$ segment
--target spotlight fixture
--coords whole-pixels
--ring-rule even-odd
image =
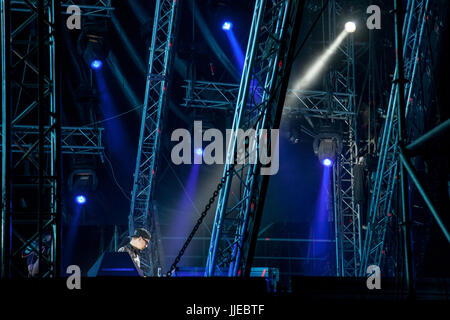
[[[356,31],[356,24],[353,22],[350,21],[345,24],[345,29],[348,33],[352,33]]]
[[[233,25],[231,24],[233,23],[226,21],[228,22],[224,22],[222,26],[222,29],[226,31],[227,31],[231,30]]]
[[[336,141],[333,139],[325,138],[327,139],[321,139],[319,145],[318,154],[319,160],[323,165],[328,167],[332,165],[336,156]]]
[[[327,167],[331,167],[334,163],[337,155],[342,152],[342,140],[341,136],[337,133],[335,129],[331,128],[327,128],[321,133],[320,133],[315,137],[313,145],[314,152],[318,157],[319,161],[323,166]]]
[[[103,62],[107,56],[109,51],[109,42],[108,24],[103,22],[99,22],[95,23],[91,22],[86,24],[83,28],[82,32],[79,36],[77,43],[77,48],[78,54],[82,57],[84,61],[91,69],[96,70],[102,69]]]
[[[322,164],[327,167],[329,167],[333,165],[333,160],[329,158],[326,158],[322,160]]]
[[[68,177],[67,181],[68,185],[68,189],[76,204],[83,205],[87,203],[87,198],[92,195],[97,188],[98,184],[98,180],[97,175],[94,169],[95,165],[95,160],[88,158],[78,158],[72,160],[71,171]]]

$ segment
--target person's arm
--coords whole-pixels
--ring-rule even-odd
[[[28,267],[29,269],[29,273],[30,277],[36,277],[39,273],[39,259],[38,257],[34,263],[29,265]]]

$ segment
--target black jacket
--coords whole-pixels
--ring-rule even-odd
[[[128,252],[138,272],[141,276],[144,276],[144,274],[140,267],[140,258],[141,250],[138,249],[133,246],[129,243],[128,244],[118,249],[118,252]]]

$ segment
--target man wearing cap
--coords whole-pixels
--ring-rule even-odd
[[[145,229],[141,228],[137,228],[134,233],[135,234],[131,237],[131,241],[126,245],[118,249],[118,252],[128,252],[137,269],[139,273],[143,275],[143,273],[140,267],[140,255],[142,251],[147,247],[151,237],[151,234]]]

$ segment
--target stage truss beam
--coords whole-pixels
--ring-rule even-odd
[[[61,179],[61,133],[60,110],[60,72],[58,66],[58,52],[60,29],[59,22],[60,2],[55,0],[26,2],[27,10],[18,11],[13,9],[17,1],[3,0],[1,6],[2,74],[2,216],[1,237],[2,277],[27,276],[22,263],[21,253],[27,246],[39,259],[39,277],[56,277],[60,275]],[[24,184],[35,187],[23,197],[25,202],[37,200],[37,210],[30,210],[23,215],[14,194],[15,186]],[[13,141],[20,133],[21,125],[32,126],[34,134],[28,138],[30,143],[25,146],[20,154],[16,154]],[[44,232],[52,235],[48,256],[42,253]],[[48,271],[43,272],[42,262],[48,264]],[[24,116],[15,118],[16,113]]]
[[[283,115],[294,115],[301,114],[308,117],[327,119],[333,121],[340,120],[345,122],[344,148],[333,170],[336,241],[337,275],[342,276],[357,276],[361,255],[360,210],[354,199],[354,182],[353,167],[356,163],[357,158],[356,137],[356,115],[355,66],[353,38],[351,34],[338,49],[344,57],[342,66],[332,71],[329,76],[332,88],[329,92],[309,90],[287,90],[287,98],[291,103],[283,108]],[[189,108],[208,108],[229,110],[237,100],[239,86],[235,84],[187,80],[184,86],[186,90],[186,97],[183,106]],[[341,15],[343,8],[337,1],[330,1],[328,14],[330,33],[330,43],[336,36],[336,17]],[[263,88],[259,87],[252,91],[255,96],[261,98],[264,92]]]
[[[155,10],[152,39],[149,51],[149,55],[145,94],[137,155],[129,217],[129,232],[131,236],[136,228],[145,228],[150,231],[155,224],[149,209],[153,189],[154,179],[156,173],[156,163],[160,141],[160,133],[162,129],[162,117],[167,100],[168,78],[169,80],[173,52],[174,30],[176,22],[176,13],[179,1],[173,0],[157,0],[155,4]],[[145,269],[153,269],[150,254],[147,250],[141,262]],[[159,241],[154,238],[148,247],[153,247],[154,241]]]
[[[288,55],[292,38],[296,38],[299,27],[299,14],[303,5],[296,1],[277,0],[273,1],[257,0],[255,6],[241,81],[236,101],[232,130],[268,129],[267,138],[270,147],[270,129],[278,128],[282,109],[279,99],[284,99],[287,87],[287,80],[283,80],[282,76],[293,57]],[[245,156],[245,164],[238,163],[231,167],[234,156],[241,143],[236,136],[232,136],[229,144],[223,177],[226,181],[224,187],[220,190],[210,245],[206,265],[205,276],[223,275],[232,276],[248,275],[251,268],[252,253],[264,202],[264,195],[267,188],[268,176],[261,176],[259,163],[251,164],[249,159],[264,146],[257,140],[251,143]],[[282,81],[286,81],[286,86],[282,85]]]
[[[286,104],[283,109],[283,116],[288,115],[304,115],[308,117],[327,118],[337,120],[344,120],[351,116],[355,116],[355,111],[348,109],[348,102],[351,98],[351,93],[339,93],[314,90],[296,90],[288,89],[287,94]],[[186,80],[183,86],[186,92],[184,102],[181,106],[188,108],[196,108],[226,110],[233,110],[236,103],[239,90],[239,84],[211,82],[207,81],[196,81]],[[336,101],[335,109],[331,109],[325,108],[330,100]],[[262,96],[263,90],[259,88],[255,89],[257,96]]]
[[[341,118],[343,125],[343,133],[342,137],[343,147],[342,152],[338,154],[333,167],[333,184],[334,188],[333,197],[336,249],[336,269],[337,276],[357,276],[361,258],[360,207],[355,201],[354,182],[354,166],[357,162],[358,153],[357,144],[356,115],[355,54],[354,45],[354,36],[351,32],[337,49],[336,55],[339,55],[338,61],[328,74],[328,80],[327,85],[332,93],[328,103],[328,110],[332,110],[331,115],[336,112],[346,116]],[[328,26],[329,44],[335,40],[344,27],[346,7],[343,0],[331,0],[328,5]],[[324,118],[327,118],[327,114],[323,113]],[[333,122],[337,119],[329,119]],[[338,26],[343,28],[338,30]]]
[[[80,127],[61,127],[61,148],[62,154],[83,155],[96,155],[102,157],[104,150],[104,148],[102,140],[104,128]],[[39,126],[21,125],[14,126],[12,149],[13,153],[23,153],[31,148],[33,144],[37,141],[39,134]],[[43,149],[46,153],[50,152],[50,137],[45,137],[46,144]],[[48,130],[48,127],[44,127],[44,130]]]
[[[392,198],[397,177],[399,160],[398,153],[398,140],[399,136],[398,127],[398,84],[393,82],[391,89],[386,118],[379,144],[379,156],[377,169],[374,182],[368,216],[368,229],[365,237],[361,267],[359,272],[361,276],[366,275],[366,270],[369,265],[382,266],[386,235],[389,224],[398,213],[391,210]],[[409,0],[407,4],[402,32],[403,36],[404,77],[406,80],[404,92],[406,101],[406,114],[408,113],[411,100],[415,98],[414,94],[415,82],[417,74],[417,66],[421,58],[421,49],[423,36],[429,4],[429,0]],[[398,79],[398,71],[396,67],[393,79]]]

